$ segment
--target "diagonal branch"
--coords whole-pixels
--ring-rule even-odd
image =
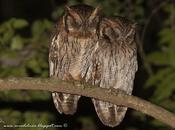
[[[173,113],[169,112],[161,107],[155,105],[149,102],[134,96],[128,95],[124,93],[124,92],[120,90],[106,89],[101,88],[76,81],[67,82],[56,79],[42,78],[10,78],[6,79],[0,79],[0,90],[41,90],[53,92],[54,91],[67,93],[76,94],[88,97],[92,97],[106,101],[119,105],[127,106],[128,107],[136,110],[146,114],[170,126],[175,129],[175,116]]]

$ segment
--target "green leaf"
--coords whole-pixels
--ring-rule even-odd
[[[9,44],[9,43],[13,37],[15,33],[14,29],[10,26],[8,26],[4,32],[2,34],[1,40],[2,44]]]
[[[174,92],[175,88],[174,85],[175,87],[175,73],[174,71],[170,73],[165,77],[163,78],[162,79],[158,86],[157,87],[157,88],[154,94],[152,99],[155,101],[159,101],[169,97]]]
[[[159,33],[160,37],[160,43],[163,44],[174,44],[175,40],[175,35],[174,31],[170,28],[166,28],[164,29]]]
[[[161,80],[168,75],[170,74],[168,73],[171,73],[174,69],[169,67],[169,68],[162,69],[160,70],[155,74],[150,77],[147,81],[145,85],[145,87],[147,87],[153,85],[157,85],[157,82],[158,84],[160,80]]]
[[[11,49],[14,50],[19,50],[23,48],[24,40],[23,38],[18,35],[12,38]]]
[[[30,93],[29,92],[30,100],[32,99],[33,100],[48,100],[52,97],[49,96],[51,96],[49,92],[35,91]]]
[[[148,55],[147,58],[149,62],[154,64],[157,65],[169,65],[169,61],[167,53],[161,52],[162,51],[158,51],[154,52]]]
[[[50,29],[53,25],[54,24],[50,21],[46,19],[44,19],[43,23],[45,27],[45,29]]]
[[[26,20],[22,19],[14,19],[13,26],[15,29],[20,29],[25,27],[28,26],[28,22]]]
[[[94,121],[91,117],[81,117],[77,119],[77,123],[78,122],[82,124],[82,129],[94,130],[98,130],[97,129],[96,125]]]
[[[32,26],[31,30],[32,34],[34,37],[38,37],[44,30],[44,29],[43,25],[41,21],[35,21]]]
[[[53,23],[45,19],[46,20],[43,20],[35,21],[32,26],[31,31],[33,36],[36,37],[40,37],[41,34],[47,29],[51,28],[51,27]]]
[[[37,73],[41,73],[41,68],[39,63],[37,59],[33,58],[34,59],[29,59],[28,64],[27,62],[27,67],[29,67],[33,72]]]

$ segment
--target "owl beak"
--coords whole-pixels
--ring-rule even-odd
[[[83,29],[82,29],[80,33],[82,38],[86,38],[89,37],[89,32],[87,30]]]

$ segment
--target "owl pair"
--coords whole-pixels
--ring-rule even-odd
[[[49,54],[49,59],[50,77],[57,78],[63,80],[77,80],[89,83],[103,88],[110,89],[110,88],[123,90],[128,94],[132,94],[133,85],[135,74],[137,70],[137,54],[135,38],[136,31],[135,24],[124,18],[120,17],[105,17],[100,14],[99,7],[95,8],[87,5],[73,5],[75,6],[66,7],[63,15],[59,18],[54,36],[50,45]],[[96,111],[98,116],[104,125],[113,127],[118,125],[123,119],[127,110],[127,107],[115,105],[109,102],[105,102],[97,99],[92,99]],[[75,95],[56,92],[52,93],[54,103],[56,108],[60,113],[69,114],[74,114],[77,108],[77,104],[80,97],[80,95]]]

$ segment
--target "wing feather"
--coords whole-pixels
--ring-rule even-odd
[[[99,41],[100,46],[96,49],[94,53],[89,53],[93,55],[91,60],[90,57],[92,56],[88,55],[85,59],[86,63],[84,68],[85,68],[83,75],[86,82],[90,82],[92,84],[98,85],[103,88],[113,88],[117,89],[124,90],[126,93],[131,94],[133,89],[133,85],[135,74],[137,70],[137,59],[135,43],[133,43],[132,47],[130,46],[120,47],[115,45],[111,45],[106,42],[102,41]],[[122,106],[118,106],[111,103],[102,101],[97,99],[92,99],[92,101],[94,105],[98,116],[103,123],[104,124],[108,126],[113,127],[119,125],[123,119],[127,110],[127,107]]]
[[[115,56],[109,56],[112,55],[108,53],[109,51],[107,48],[104,50],[99,54],[97,55],[102,55],[101,58],[105,58],[105,60],[99,59],[97,58],[100,58],[100,56],[95,55],[98,61],[103,66],[101,70],[97,70],[97,72],[98,74],[98,71],[101,72],[101,76],[100,87],[106,87],[111,88],[111,87],[125,91],[127,94],[131,94],[133,89],[133,85],[135,74],[135,73],[137,70],[137,61],[136,52],[134,52],[130,49],[128,48],[131,52],[127,54],[120,50],[116,51],[115,54],[116,52]],[[123,119],[126,113],[127,109],[127,107],[114,105],[114,104],[95,99],[92,99],[92,101],[95,107],[95,109],[101,121],[106,125],[112,127],[119,125]],[[106,54],[103,53],[107,52],[106,53]]]
[[[69,47],[68,43],[66,39],[63,38],[65,37],[59,34],[56,34],[51,43],[49,53],[49,63],[50,73],[50,77],[52,77],[64,80],[69,80],[72,78],[69,72],[69,69],[72,63],[71,63],[74,58],[74,55],[76,54],[70,54]],[[76,112],[78,100],[79,100],[80,96],[76,95],[53,92],[52,95],[55,106],[59,113],[69,114],[73,114]],[[75,52],[73,53],[77,53],[79,52]]]

